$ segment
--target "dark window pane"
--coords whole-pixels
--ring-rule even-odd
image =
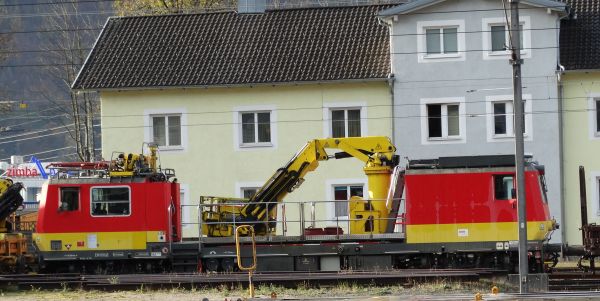
[[[168,131],[169,129],[168,136],[169,138],[168,145],[172,146],[176,146],[181,145],[181,117],[179,116],[168,116]]]
[[[165,146],[166,144],[166,130],[165,117],[160,116],[162,117],[153,117],[152,119],[153,141],[155,143],[159,146]]]
[[[92,215],[96,216],[101,215],[130,215],[130,206],[129,189],[125,187],[112,187],[110,188],[92,188],[92,198],[91,203]]]
[[[495,103],[493,104],[494,110],[494,133],[497,134],[507,134],[507,127],[506,118],[507,120],[506,111],[506,103]]]
[[[255,130],[254,113],[243,113],[242,116],[242,143],[254,143],[255,141]]]
[[[59,207],[59,211],[73,211],[78,210],[79,204],[79,187],[60,187],[61,197]]]
[[[243,196],[241,197],[248,199],[255,195],[258,189],[256,188],[243,188],[242,190]]]
[[[495,200],[506,200],[513,199],[516,197],[513,195],[514,181],[514,176],[510,175],[494,175],[494,180]]]
[[[350,186],[350,196],[356,196],[363,197],[363,186]]]
[[[271,140],[270,123],[270,114],[269,112],[265,112],[263,113],[257,113],[258,121],[258,142],[270,142]]]
[[[358,110],[349,110],[347,111],[348,119],[348,137],[360,137],[361,135],[361,125],[360,114],[360,110],[356,109]]]
[[[346,137],[345,130],[345,111],[343,110],[333,110],[332,112],[331,110],[332,118],[332,137],[335,138],[342,137]]]
[[[494,25],[496,26],[491,26],[491,33],[492,51],[503,51],[505,50],[506,38],[506,33],[505,26],[503,25]]]
[[[335,216],[337,217],[344,216],[348,216],[348,202],[349,198],[348,193],[348,187],[346,186],[338,186],[334,187],[334,199],[338,202],[335,202]]]
[[[448,123],[448,136],[456,136],[460,135],[459,116],[459,105],[447,105]]]
[[[523,26],[521,23],[519,26],[520,35],[519,46],[518,44],[519,49],[522,49],[524,44],[523,42],[524,40],[523,30]]]
[[[596,131],[599,132],[600,132],[600,100],[596,100],[596,106],[595,110],[596,116]]]
[[[427,105],[428,128],[428,133],[429,137],[442,137],[442,133],[441,110],[441,105]]]
[[[457,28],[445,28],[443,31],[443,35],[444,53],[457,53],[458,49],[457,48]]]
[[[525,123],[526,117],[525,119],[526,115],[525,109],[526,105],[526,101],[524,98],[522,101],[522,113],[523,111],[522,119],[523,133],[526,133],[526,121]],[[513,115],[514,117],[514,112]]]
[[[426,42],[427,54],[437,54],[441,53],[440,36],[440,29],[426,29]]]

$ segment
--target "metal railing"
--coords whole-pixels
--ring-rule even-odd
[[[193,216],[192,210],[185,210],[184,207],[194,207],[197,211],[196,222],[188,221],[181,225],[194,225],[198,231],[200,239],[210,236],[204,231],[214,227],[222,227],[226,226],[234,232],[237,226],[244,225],[261,226],[264,230],[259,237],[265,236],[268,241],[271,236],[294,236],[302,238],[318,235],[332,235],[338,238],[343,235],[366,234],[372,237],[376,234],[405,233],[404,224],[404,216],[402,207],[404,203],[401,198],[401,207],[398,216],[378,216],[378,210],[375,210],[373,204],[377,202],[387,202],[391,200],[353,200],[343,201],[337,200],[300,202],[296,201],[276,202],[257,202],[263,206],[272,205],[274,212],[270,216],[276,216],[276,219],[253,221],[242,218],[239,210],[250,203],[241,199],[230,199],[222,198],[227,202],[221,203],[216,200],[221,198],[207,197],[202,197],[198,205],[182,205],[181,212],[188,212]],[[351,203],[360,204],[367,204],[363,209],[364,216],[360,218],[352,217],[350,207]],[[327,217],[335,213],[335,206],[344,203],[348,213],[346,216]],[[388,221],[392,221],[395,226],[393,232],[380,231],[387,225]],[[228,214],[220,216],[219,214],[226,205]],[[207,221],[202,216],[214,216],[213,221]],[[234,237],[233,232],[228,235],[224,233],[223,237]],[[318,213],[324,210],[327,213]]]

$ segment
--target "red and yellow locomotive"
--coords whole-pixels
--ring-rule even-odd
[[[231,199],[224,199],[223,203],[200,204],[202,219],[201,230],[216,227],[227,230],[229,225],[252,224],[273,225],[259,229],[266,238],[257,241],[258,271],[321,271],[411,268],[488,267],[514,269],[517,264],[517,213],[515,195],[514,160],[512,156],[460,157],[413,161],[404,169],[396,168],[395,148],[385,137],[340,138],[335,147],[345,151],[331,156],[324,153],[325,147],[334,148],[329,140],[321,147],[306,147],[274,175],[256,195],[232,210]],[[156,168],[156,148],[148,155],[120,155],[115,161],[98,163],[65,163],[54,166],[59,171],[44,188],[36,232],[33,237],[39,253],[40,266],[48,271],[78,271],[107,273],[169,271],[230,271],[235,269],[236,252],[232,237],[220,234],[232,231],[208,231],[194,239],[182,241],[180,191],[173,172]],[[365,172],[377,171],[377,185],[369,185],[367,195],[371,195],[374,188],[382,196],[390,189],[384,205],[373,205],[374,200],[350,198],[347,235],[337,230],[333,233],[301,230],[301,235],[282,235],[274,230],[277,223],[285,223],[285,219],[274,219],[278,202],[302,181],[305,173],[317,169],[317,161],[356,156],[366,162]],[[550,216],[547,202],[543,167],[529,161],[526,166],[526,185],[529,247],[532,255],[530,265],[535,271],[543,268],[542,248],[557,225]],[[251,253],[247,250],[242,252],[242,258]],[[320,141],[316,140],[308,143],[319,145]]]
[[[174,177],[174,172],[157,170],[154,154],[148,156],[138,155],[121,156],[113,162],[89,163],[57,163],[50,167],[57,170],[56,174],[43,188],[36,230],[33,239],[37,247],[42,268],[53,271],[122,272],[144,271],[148,272],[164,270],[169,263],[172,242],[181,241],[181,223],[179,186]]]

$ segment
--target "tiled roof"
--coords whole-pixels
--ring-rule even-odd
[[[386,78],[390,74],[389,35],[388,28],[379,24],[376,16],[379,11],[390,6],[363,6],[276,10],[258,14],[238,14],[234,12],[110,18],[89,57],[73,85],[73,89],[109,89],[197,86],[246,85],[264,83],[327,81]]]
[[[401,14],[405,14],[409,13],[425,8],[444,0],[412,0],[403,5],[399,5],[385,10],[380,12],[379,15],[381,17],[388,17]],[[541,7],[546,7],[553,10],[564,12],[565,8],[565,4],[554,0],[521,0],[522,3],[534,6]]]
[[[567,0],[566,2],[570,5],[573,12],[572,17],[561,22],[560,41],[560,56],[561,64],[568,70],[600,70],[600,0]]]

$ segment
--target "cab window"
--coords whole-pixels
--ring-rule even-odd
[[[548,203],[547,196],[547,189],[545,177],[542,173],[538,178],[538,182],[540,187],[541,193],[542,198],[544,203]]]
[[[91,189],[91,216],[126,216],[130,215],[131,206],[129,187],[95,187]]]
[[[79,209],[79,187],[60,187],[60,196],[59,211],[75,211]]]
[[[514,175],[494,175],[494,191],[496,200],[509,200],[517,198],[514,194],[515,190],[514,189]]]

